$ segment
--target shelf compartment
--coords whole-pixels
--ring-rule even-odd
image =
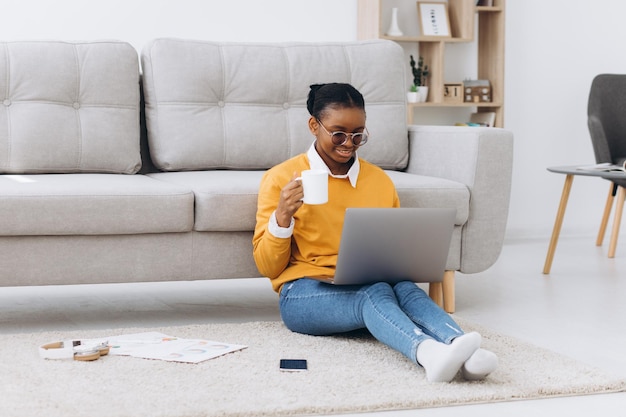
[[[430,67],[430,74],[427,84],[429,88],[429,100],[425,103],[408,104],[409,120],[412,120],[412,112],[420,108],[475,108],[479,111],[494,111],[496,115],[495,126],[502,127],[504,110],[504,48],[505,0],[493,0],[493,6],[476,6],[476,0],[448,0],[448,12],[452,37],[429,37],[420,35],[416,0],[358,0],[358,39],[385,39],[399,43],[414,54],[412,43],[417,44],[418,53]],[[476,78],[490,80],[492,103],[456,103],[444,102],[444,84],[452,80],[445,80],[445,56],[446,44],[477,42],[477,64]],[[400,25],[404,31],[404,36],[397,37],[384,35],[389,23],[390,12],[393,7],[398,7],[406,22]],[[407,19],[416,22],[408,25]]]

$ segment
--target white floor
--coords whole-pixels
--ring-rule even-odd
[[[622,238],[614,260],[606,257],[608,243],[600,249],[594,245],[595,237],[561,237],[550,275],[541,274],[548,242],[541,240],[507,241],[500,258],[494,266],[484,273],[457,277],[457,315],[493,329],[561,353],[626,378],[626,239]],[[0,288],[0,333],[9,333],[72,329],[104,329],[138,326],[160,326],[212,322],[236,322],[279,319],[275,295],[266,279],[242,279],[199,282],[40,287]],[[607,415],[626,416],[626,393],[532,401],[524,401],[422,410],[369,414],[365,416],[527,416],[531,414],[538,416],[566,413],[570,416]]]

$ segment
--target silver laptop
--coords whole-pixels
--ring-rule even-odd
[[[337,285],[359,285],[383,281],[393,283],[403,281],[426,282],[440,282],[443,278],[455,221],[456,209],[406,208],[350,208],[346,211],[336,268],[335,276],[322,279]]]

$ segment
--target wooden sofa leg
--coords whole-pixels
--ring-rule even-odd
[[[443,281],[438,283],[429,283],[429,295],[433,301],[449,313],[454,313],[455,309],[455,271],[450,270],[446,270],[444,274]]]
[[[432,300],[438,305],[442,308],[443,308],[443,298],[442,283],[440,282],[433,282],[429,283],[429,295]]]
[[[444,272],[444,277],[442,285],[443,289],[443,309],[448,313],[455,313],[455,271],[448,270]]]

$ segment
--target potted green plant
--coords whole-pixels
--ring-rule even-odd
[[[407,96],[409,102],[421,102],[426,101],[428,93],[428,88],[426,85],[426,78],[429,74],[429,69],[428,65],[425,65],[424,60],[422,56],[419,57],[417,63],[412,55],[410,55],[410,62],[413,78],[413,83]]]
[[[415,103],[419,101],[419,94],[418,88],[416,85],[412,84],[410,87],[409,91],[407,94],[407,101],[411,103]]]

